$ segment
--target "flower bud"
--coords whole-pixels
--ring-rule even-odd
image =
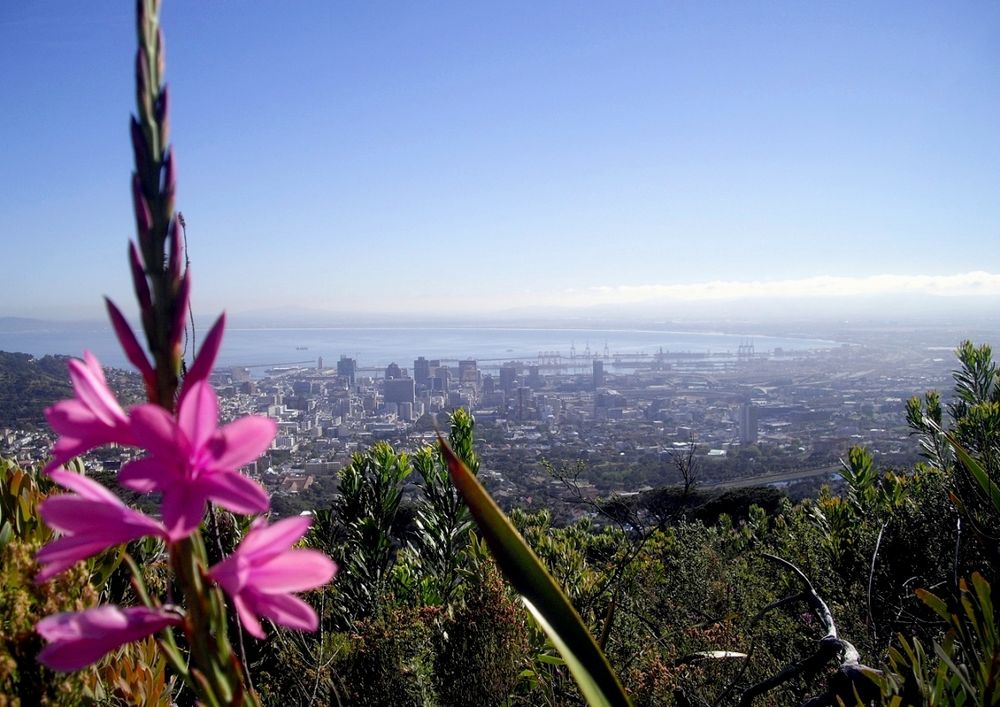
[[[144,253],[150,253],[152,221],[152,215],[146,198],[142,190],[142,186],[140,178],[137,173],[133,173],[132,180],[132,192],[137,232],[138,237]]]
[[[168,231],[169,250],[168,271],[168,275],[170,282],[175,283],[181,279],[184,255],[183,240],[183,236],[181,228],[180,218],[176,215],[171,221]]]
[[[159,126],[159,133],[160,145],[165,148],[169,141],[169,130],[170,126],[169,115],[169,95],[168,86],[164,84],[158,95],[155,106],[155,117],[156,121]]]
[[[146,59],[141,48],[137,51],[135,63],[136,87],[136,100],[140,117],[147,115],[151,112],[152,106],[149,100],[149,93],[150,79]]]
[[[151,294],[140,254],[133,241],[129,243],[129,259],[133,281],[134,289],[140,308],[140,312],[144,315],[152,310]]]
[[[141,126],[135,117],[130,117],[130,130],[136,171],[140,176],[148,173],[148,160],[149,148]]]
[[[157,63],[157,74],[158,80],[161,80],[165,74],[165,43],[162,28],[158,28],[156,41]]]
[[[170,350],[176,354],[179,359],[180,343],[183,339],[186,318],[189,304],[190,276],[186,271],[180,282],[174,297],[173,303],[174,307],[170,333]]]
[[[165,212],[169,214],[173,212],[174,201],[176,186],[176,178],[173,153],[173,149],[168,149],[162,165],[161,192],[163,198],[164,208]]]

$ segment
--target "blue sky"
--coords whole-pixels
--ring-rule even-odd
[[[476,313],[515,307],[578,306],[752,296],[788,297],[920,292],[1000,295],[1000,2],[657,2],[649,3],[164,1],[173,139],[179,163],[179,206],[188,220],[196,310],[236,312],[289,307],[361,312]],[[102,293],[129,302],[125,249],[130,236],[128,115],[132,108],[132,2],[0,2],[0,213],[5,285],[0,316],[82,317],[99,315]]]

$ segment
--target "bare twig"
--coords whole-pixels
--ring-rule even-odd
[[[813,707],[821,705],[836,705],[841,701],[853,701],[858,695],[865,704],[878,694],[878,687],[871,679],[870,675],[878,672],[861,664],[859,653],[851,643],[839,637],[837,628],[831,611],[823,599],[819,596],[808,577],[794,564],[777,556],[763,554],[764,558],[781,565],[796,575],[807,590],[793,598],[804,600],[823,625],[826,631],[813,654],[787,666],[778,673],[747,688],[743,693],[739,702],[739,707],[750,707],[756,698],[800,675],[818,674],[830,661],[837,659],[839,663],[837,674],[832,678],[825,693],[804,703]],[[774,608],[791,603],[793,596],[774,603],[765,609],[758,617]]]
[[[884,532],[889,522],[887,519],[881,526],[871,560],[867,589],[867,608],[869,624],[873,633],[876,643],[878,639],[877,632],[872,610],[872,588],[876,562]]]

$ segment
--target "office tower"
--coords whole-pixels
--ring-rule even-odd
[[[758,411],[750,400],[741,404],[739,414],[739,431],[741,444],[749,444],[756,443],[758,439]]]
[[[460,385],[469,384],[478,385],[478,373],[476,360],[460,360],[458,376]]]
[[[406,403],[413,404],[415,400],[415,381],[410,378],[394,378],[385,380],[384,391],[384,399],[386,403],[393,403],[397,404]]]
[[[597,360],[593,360],[593,386],[595,389],[605,386],[605,380],[604,365],[603,361]]]
[[[430,362],[422,356],[413,361],[413,379],[417,387],[429,387],[431,375],[430,372]]]
[[[356,360],[342,355],[337,364],[337,372],[338,376],[345,378],[349,381],[350,385],[354,385],[355,383],[357,366]]]

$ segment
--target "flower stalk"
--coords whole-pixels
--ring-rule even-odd
[[[176,190],[176,171],[173,150],[169,145],[169,91],[164,82],[165,60],[163,35],[159,25],[159,0],[137,0],[136,114],[131,121],[131,135],[136,169],[132,176],[132,195],[139,248],[130,247],[133,280],[149,349],[154,359],[155,379],[150,400],[169,411],[173,410],[181,372],[181,343],[188,304],[188,274],[180,267],[183,259],[180,226],[174,213]]]
[[[125,555],[141,606],[121,607],[110,605],[45,617],[36,628],[48,642],[38,659],[57,670],[77,670],[98,660],[110,650],[153,634],[173,669],[197,693],[201,704],[219,706],[259,704],[229,641],[225,590],[238,617],[256,638],[266,638],[259,617],[300,630],[314,630],[319,621],[313,609],[292,594],[326,584],[337,570],[332,560],[314,551],[289,549],[307,532],[308,520],[281,521],[270,527],[260,518],[234,553],[210,568],[200,529],[210,501],[237,514],[265,514],[271,508],[266,490],[238,470],[265,451],[276,434],[276,424],[266,417],[249,416],[218,427],[218,398],[208,381],[222,340],[224,316],[211,328],[182,382],[182,343],[189,304],[190,277],[185,262],[179,213],[174,215],[176,175],[173,151],[169,144],[169,95],[164,82],[164,43],[158,20],[159,0],[137,0],[136,113],[130,123],[135,162],[131,188],[138,237],[129,247],[129,264],[149,354],[145,352],[119,308],[106,300],[110,321],[127,357],[144,378],[149,403],[124,410],[107,385],[100,363],[88,352],[68,365],[75,395],[46,409],[46,418],[59,436],[46,472],[70,493],[49,498],[39,509],[44,521],[63,535],[37,553],[42,568],[36,581],[43,581],[115,545],[150,536],[165,540],[173,575],[183,597],[183,608],[149,595],[136,561]],[[140,448],[147,453],[119,470],[118,483],[140,493],[160,493],[159,519],[128,508],[115,494],[94,481],[61,468],[69,459],[109,443]],[[185,660],[172,632],[174,627],[183,631],[191,661]]]

